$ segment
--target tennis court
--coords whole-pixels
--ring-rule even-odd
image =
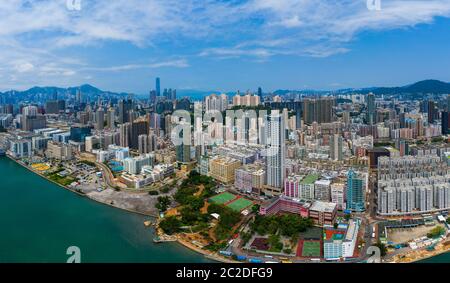
[[[225,204],[235,199],[236,197],[235,195],[227,192],[226,192],[219,194],[210,198],[210,202],[211,201],[218,204]]]
[[[321,256],[321,252],[320,241],[304,241],[303,243],[302,256],[305,257],[319,257]]]
[[[239,212],[252,205],[253,205],[253,202],[247,199],[243,198],[240,198],[226,205],[231,209],[236,211],[240,211]]]

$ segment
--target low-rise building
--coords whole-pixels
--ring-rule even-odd
[[[245,165],[239,168],[235,172],[235,187],[240,190],[246,193],[250,193],[260,195],[261,191],[265,184],[265,171],[262,164],[252,164],[250,165]]]
[[[318,225],[333,225],[335,221],[337,212],[337,206],[335,203],[319,201],[315,201],[311,206],[309,212],[309,217]]]
[[[227,184],[233,182],[235,178],[235,172],[241,165],[240,161],[232,158],[226,157],[216,157],[211,159],[210,160],[210,170],[209,175],[218,181]]]

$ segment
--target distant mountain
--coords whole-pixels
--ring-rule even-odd
[[[389,95],[402,94],[416,95],[425,94],[446,94],[450,93],[450,83],[443,82],[438,80],[423,80],[406,86],[400,87],[379,87],[367,88],[358,90],[354,90],[350,92],[355,92],[366,93],[371,92],[375,94],[391,94]]]
[[[280,89],[273,92],[274,94],[282,96],[292,94],[302,94],[311,95],[328,93],[329,94],[337,94],[360,93],[364,94],[371,92],[379,95],[383,94],[390,95],[406,95],[415,96],[425,94],[450,94],[450,83],[444,82],[437,80],[424,80],[412,84],[400,87],[376,87],[358,88],[360,89],[353,88],[349,88],[332,91],[300,90],[284,90]]]
[[[35,102],[42,101],[42,99],[51,99],[54,94],[56,93],[59,99],[67,99],[68,95],[74,95],[80,90],[84,98],[89,96],[90,100],[97,99],[98,97],[107,98],[119,98],[124,97],[128,95],[128,93],[117,93],[108,91],[104,91],[93,86],[88,84],[78,86],[74,87],[63,88],[50,86],[42,87],[33,87],[27,90],[21,91],[11,90],[0,94],[1,95],[7,97],[13,101],[26,101]]]

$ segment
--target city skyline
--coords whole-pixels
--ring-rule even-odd
[[[12,89],[22,90],[34,86],[54,85],[64,87],[88,83],[103,89],[143,94],[154,88],[155,77],[161,77],[161,88],[230,91],[262,88],[267,91],[279,89],[307,89],[330,90],[350,87],[399,86],[424,79],[450,80],[446,67],[450,62],[446,53],[449,43],[448,31],[450,4],[448,0],[421,1],[381,1],[381,10],[367,8],[367,1],[341,1],[337,4],[330,1],[227,1],[211,1],[201,4],[195,1],[117,1],[113,4],[108,1],[81,1],[80,9],[68,7],[66,1],[14,1],[0,4],[0,26],[4,26],[0,35],[0,79],[1,91]],[[48,19],[48,13],[56,16]]]

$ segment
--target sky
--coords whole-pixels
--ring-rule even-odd
[[[162,88],[226,91],[254,91],[260,86],[265,92],[280,89],[309,89],[326,90],[352,87],[401,86],[425,79],[450,80],[450,0],[113,0],[0,0],[0,91],[12,89],[22,90],[34,86],[75,86],[88,83],[105,90],[145,94],[155,87],[155,78],[160,76]]]

